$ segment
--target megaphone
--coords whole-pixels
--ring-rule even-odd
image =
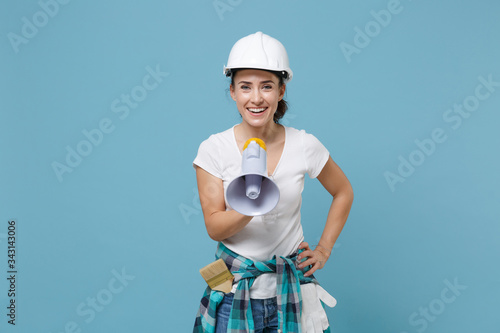
[[[231,181],[226,190],[226,199],[230,206],[239,213],[249,216],[254,216],[263,215],[274,209],[278,202],[280,195],[278,187],[267,175],[267,156],[265,143],[261,139],[255,138],[247,140],[243,148],[242,161],[242,168],[240,176]]]

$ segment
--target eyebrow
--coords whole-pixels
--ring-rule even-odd
[[[274,81],[270,80],[265,80],[267,81],[263,81],[259,82],[260,84],[267,83],[273,83],[274,85]],[[246,81],[239,81],[238,84],[252,84],[252,82]]]

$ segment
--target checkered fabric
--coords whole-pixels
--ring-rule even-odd
[[[313,276],[304,277],[303,272],[297,268],[297,256],[302,250],[297,251],[288,257],[274,257],[270,260],[263,262],[252,261],[230,250],[223,244],[219,242],[216,254],[216,259],[222,258],[235,278],[233,283],[237,283],[228,325],[228,333],[254,333],[254,324],[250,302],[249,291],[256,277],[262,274],[271,273],[277,273],[277,301],[280,332],[287,333],[301,333],[301,326],[301,299],[300,284],[309,283],[318,283]],[[216,319],[216,310],[224,296],[223,292],[211,290],[208,286],[202,298],[194,327],[193,333],[215,333]],[[306,267],[306,271],[311,267]]]

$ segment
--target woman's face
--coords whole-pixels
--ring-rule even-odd
[[[233,78],[234,84],[230,86],[231,97],[235,100],[237,107],[243,119],[243,121],[254,127],[261,127],[273,122],[273,118],[279,102],[283,97],[285,92],[285,85],[279,86],[279,78],[274,74],[265,70],[251,69],[238,70]]]

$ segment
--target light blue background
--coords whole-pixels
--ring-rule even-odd
[[[498,86],[456,130],[442,118],[449,108],[473,95],[481,77],[500,82],[500,3],[496,1],[454,1],[402,0],[388,25],[372,32],[371,42],[347,59],[340,48],[342,42],[354,45],[355,29],[375,20],[370,12],[386,9],[390,1],[221,1],[231,8],[219,16],[212,1],[72,1],[59,7],[57,13],[16,51],[8,37],[10,32],[22,36],[23,16],[32,22],[41,8],[37,1],[4,1],[0,6],[0,258],[1,276],[5,277],[7,219],[17,219],[18,229],[17,326],[7,325],[7,279],[0,279],[1,332],[62,332],[72,322],[83,332],[190,332],[205,284],[197,270],[212,261],[216,244],[206,233],[196,191],[195,173],[191,165],[201,141],[239,122],[237,111],[226,91],[229,81],[221,75],[231,46],[240,38],[259,30],[279,39],[287,47],[294,75],[286,95],[291,107],[283,123],[315,134],[324,144],[352,182],[356,197],[351,214],[326,267],[316,275],[323,286],[337,298],[338,306],[327,311],[334,332],[410,333],[417,332],[498,332],[500,228],[499,161],[500,90]],[[306,240],[313,244],[319,239],[331,199],[316,180],[308,180],[303,195],[303,223]],[[71,173],[64,173],[60,182],[51,165],[54,161],[65,163],[67,145],[74,149],[85,137],[81,131],[94,129],[107,117],[114,127]],[[405,181],[391,189],[383,173],[398,173],[399,155],[407,159],[418,148],[413,141],[428,139],[435,128],[441,128],[446,136]],[[112,102],[141,84],[148,67],[169,73],[123,120],[111,109]],[[91,317],[87,299],[98,297],[106,303]],[[447,290],[446,280],[468,287],[455,293]],[[428,320],[418,312],[429,306],[436,315]],[[129,279],[120,285],[113,272],[125,272]]]

